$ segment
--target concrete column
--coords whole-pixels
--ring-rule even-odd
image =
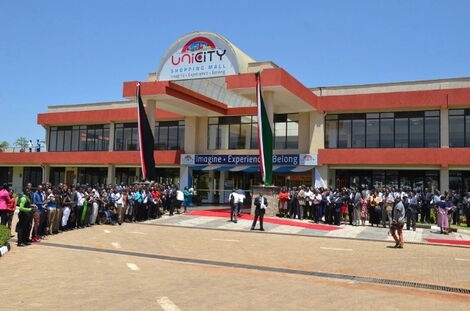
[[[107,170],[107,178],[106,180],[107,184],[112,184],[113,186],[116,182],[115,173],[115,166],[113,165],[108,165]]]
[[[214,170],[210,170],[209,173],[209,178],[208,189],[209,187],[208,200],[211,204],[212,203],[214,198],[214,193],[213,188],[215,172]]]
[[[299,128],[298,137],[298,147],[299,153],[309,153],[310,139],[310,117],[309,112],[301,112],[303,113],[299,113],[299,119],[298,124]]]
[[[44,126],[45,130],[45,146],[44,150],[47,152],[48,151],[49,143],[49,126],[45,125],[47,126]]]
[[[48,165],[41,165],[42,171],[42,183],[46,183],[50,181],[50,166]]]
[[[310,130],[309,153],[315,154],[318,153],[318,149],[324,149],[324,113],[317,111],[311,111],[310,114]]]
[[[24,168],[22,167],[18,167],[14,166],[12,169],[12,187],[16,193],[24,191],[23,190],[23,181],[24,175],[23,177]]]
[[[219,192],[219,203],[222,204],[224,203],[224,199],[225,195],[224,190],[224,183],[226,175],[226,171],[220,171],[218,188]]]
[[[149,100],[145,101],[145,109],[147,117],[153,136],[155,136],[155,117],[156,105],[156,101],[154,100]]]
[[[109,140],[108,151],[112,152],[113,151],[114,151],[115,132],[115,124],[116,123],[112,122],[108,125],[110,125],[109,130]]]
[[[185,165],[180,165],[180,180],[179,187],[180,189],[184,189],[184,187],[189,187],[189,180],[190,178],[193,179],[190,176],[190,170],[189,166]]]
[[[440,170],[440,189],[439,189],[441,192],[442,193],[447,190],[449,190],[449,168],[447,167],[441,167]]]
[[[184,144],[184,149],[185,153],[193,154],[197,152],[197,144],[198,140],[197,133],[198,135],[197,124],[197,118],[195,117],[185,117],[185,123]]]
[[[440,114],[440,134],[441,148],[449,148],[449,124],[448,109],[446,106],[445,108],[441,107]]]

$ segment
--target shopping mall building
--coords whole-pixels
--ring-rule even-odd
[[[256,62],[220,35],[206,32],[195,32],[183,36],[170,46],[155,73],[151,73],[140,88],[150,123],[154,124],[156,173],[159,180],[194,186],[202,192],[208,202],[223,202],[228,189],[235,187],[249,190],[251,186],[259,183],[255,72],[261,71],[263,95],[274,125],[274,184],[279,185],[313,184],[318,186],[399,187],[466,190],[470,188],[470,84],[470,78],[463,78],[378,84],[324,87],[307,87],[281,67],[269,61]],[[46,131],[46,152],[0,153],[0,180],[10,182],[18,191],[27,181],[35,184],[46,181],[54,183],[130,183],[140,178],[137,124],[136,81],[123,82],[123,101],[47,107],[47,112],[38,114],[38,122]]]

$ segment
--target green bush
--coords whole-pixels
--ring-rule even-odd
[[[3,225],[0,225],[0,247],[6,245],[10,238],[11,233],[9,228]]]

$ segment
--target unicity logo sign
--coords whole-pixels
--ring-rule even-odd
[[[236,58],[234,54],[227,44],[221,40],[215,37],[212,40],[205,36],[198,36],[182,42],[173,48],[174,52],[168,56],[159,73],[158,80],[176,80],[200,78],[204,78],[236,74],[238,69],[232,64],[236,63]]]
[[[181,51],[181,55],[171,55],[171,63],[175,66],[186,63],[186,64],[201,63],[212,62],[218,57],[217,61],[222,61],[223,57],[226,53],[226,49],[222,50],[217,49],[215,45],[212,41],[207,38],[203,37],[197,37],[187,42]]]

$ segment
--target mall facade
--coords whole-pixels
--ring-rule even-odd
[[[392,83],[327,87],[306,87],[284,69],[271,62],[256,62],[220,35],[206,32],[196,32],[185,35],[172,44],[163,57],[157,71],[149,74],[147,80],[141,83],[141,92],[150,124],[154,124],[156,173],[158,181],[196,187],[207,202],[225,202],[230,189],[237,188],[248,190],[259,182],[255,73],[260,71],[264,100],[274,127],[274,184],[279,185],[351,186],[363,188],[394,187],[398,188],[470,190],[470,78],[462,78]],[[19,191],[26,182],[37,184],[43,182],[75,184],[99,184],[132,183],[140,178],[140,167],[135,90],[137,81],[123,82],[123,101],[47,107],[47,112],[38,114],[37,122],[45,128],[47,152],[0,152],[0,180],[11,184]]]

